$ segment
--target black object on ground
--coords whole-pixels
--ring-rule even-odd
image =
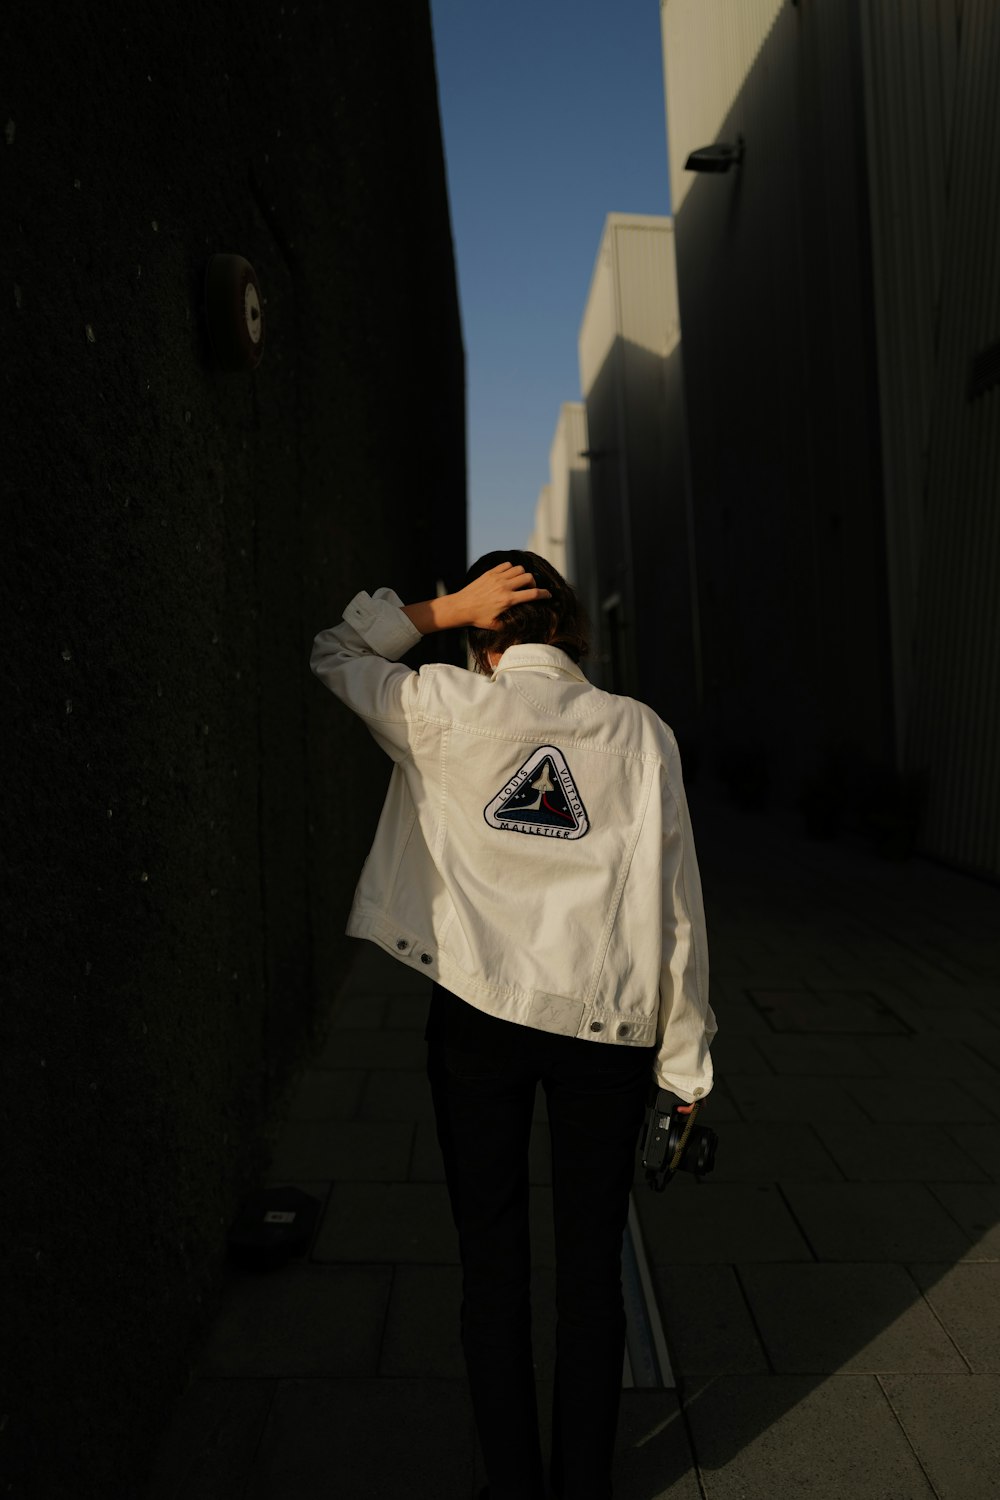
[[[278,1186],[255,1191],[243,1199],[228,1235],[227,1246],[229,1259],[249,1269],[270,1270],[284,1264],[291,1256],[304,1254],[312,1236],[321,1206],[318,1199],[294,1186]]]

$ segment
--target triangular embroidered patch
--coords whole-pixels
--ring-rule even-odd
[[[489,826],[496,829],[573,840],[583,837],[589,829],[589,819],[564,755],[556,746],[544,745],[536,749],[485,808],[484,817]]]

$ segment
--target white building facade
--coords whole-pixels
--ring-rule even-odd
[[[699,732],[698,625],[695,609],[695,563],[687,470],[680,335],[672,220],[666,217],[614,213],[606,219],[579,333],[580,384],[586,411],[590,481],[591,606],[598,646],[596,664],[602,685],[646,700],[675,729],[683,751],[691,751]]]
[[[590,563],[589,538],[581,535],[580,517],[589,515],[586,413],[582,402],[566,402],[561,407],[549,454],[550,481],[542,486],[536,508],[534,529],[527,548],[547,558],[577,589],[586,592]]]
[[[907,0],[661,0],[668,133],[687,406],[706,728],[711,742],[732,757],[760,758],[776,793],[797,797],[808,778],[825,775],[844,798],[889,821],[918,805],[917,848],[975,874],[1000,877],[1000,260],[1000,13],[991,0],[942,0],[930,7]],[[743,145],[742,164],[710,176],[684,170],[689,152],[719,141]]]

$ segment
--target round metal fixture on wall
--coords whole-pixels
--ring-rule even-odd
[[[206,264],[204,302],[210,341],[218,366],[228,370],[254,369],[259,364],[263,354],[264,330],[261,292],[255,271],[245,258],[236,254],[214,254]]]

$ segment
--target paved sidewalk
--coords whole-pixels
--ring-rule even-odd
[[[703,1119],[720,1133],[716,1173],[700,1183],[679,1175],[661,1195],[650,1192],[637,1169],[636,1198],[679,1390],[623,1393],[616,1500],[924,1500],[990,1500],[1000,1485],[1000,890],[924,860],[882,862],[857,835],[813,844],[782,814],[736,812],[699,784],[688,790],[704,885],[718,1038],[714,1048],[717,1082]],[[270,1181],[302,1185],[326,1205],[309,1257],[268,1276],[231,1272],[222,1312],[160,1452],[149,1500],[470,1500],[483,1481],[458,1340],[460,1269],[423,1069],[428,982],[360,943],[355,970],[332,1010],[327,1043],[298,1082],[276,1139]],[[551,1394],[554,1294],[544,1100],[540,1090],[532,1152],[536,1362],[544,1433]]]

